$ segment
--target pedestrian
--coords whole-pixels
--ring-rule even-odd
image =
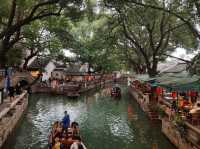
[[[20,83],[17,83],[16,88],[15,86],[16,92],[16,94],[19,95],[21,94],[21,87]]]
[[[11,86],[8,88],[10,100],[11,103],[14,99],[14,94],[15,90],[13,86]]]

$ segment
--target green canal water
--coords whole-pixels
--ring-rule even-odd
[[[148,120],[145,114],[141,110],[136,102],[129,96],[126,88],[123,88],[123,92],[121,100],[114,100],[109,95],[109,89],[102,90],[89,95],[85,95],[77,99],[68,99],[67,97],[42,95],[31,95],[29,101],[29,105],[25,115],[19,123],[14,134],[2,149],[47,149],[47,137],[51,129],[52,123],[57,120],[61,120],[63,116],[63,113],[66,109],[70,115],[71,121],[79,121],[82,137],[88,149],[151,149],[153,142],[157,144],[159,149],[175,149],[173,145],[169,142],[161,132],[160,124],[156,124]]]

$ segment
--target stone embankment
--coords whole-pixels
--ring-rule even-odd
[[[181,127],[174,124],[166,118],[163,118],[162,121],[162,131],[169,140],[179,149],[200,149],[200,130],[190,124],[186,122],[185,128],[183,129],[182,127],[182,131],[180,131]]]
[[[0,149],[6,141],[14,130],[18,122],[22,116],[28,105],[28,96],[27,92],[23,92],[22,94],[14,98],[16,99],[11,103],[7,102],[5,102],[3,106],[2,104],[0,107]]]
[[[184,127],[183,127],[176,125],[173,121],[169,120],[169,117],[165,116],[167,117],[161,118],[162,122],[162,131],[169,140],[179,149],[200,149],[200,129],[197,127],[187,122],[184,123]],[[129,92],[134,98],[138,103],[143,111],[148,115],[151,120],[159,119],[158,114],[153,114],[154,116],[151,115],[149,107],[149,98],[148,94],[143,94],[141,91],[131,87],[129,87]],[[166,111],[165,110],[167,116],[168,115]]]
[[[51,93],[59,95],[65,95],[69,97],[77,97],[84,93],[97,88],[104,88],[106,85],[114,83],[113,82],[113,80],[107,80],[105,81],[96,81],[86,82],[82,82],[78,84],[67,84],[64,86],[59,87],[54,89],[49,86],[47,86],[40,84],[36,84],[33,86],[32,87],[32,92],[35,93]]]
[[[149,98],[149,94],[147,93],[143,94],[141,91],[130,86],[129,88],[129,92],[134,99],[136,100],[140,107],[148,116],[151,120],[155,120],[155,121],[159,120],[159,116],[158,115],[152,107],[155,106],[154,103],[151,103]]]

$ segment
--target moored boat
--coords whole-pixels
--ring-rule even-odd
[[[121,91],[120,87],[113,87],[111,90],[111,97],[121,97]]]

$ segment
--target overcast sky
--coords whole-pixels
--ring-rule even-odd
[[[178,48],[174,51],[176,52],[174,52],[170,55],[177,57],[187,60],[191,60],[197,53],[198,52],[190,53],[188,54],[185,49],[181,48]],[[167,61],[175,60],[173,58],[167,58]]]

